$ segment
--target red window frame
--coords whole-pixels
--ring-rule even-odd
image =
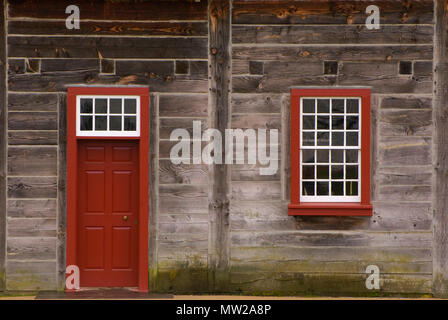
[[[370,89],[364,88],[293,88],[291,91],[291,188],[291,199],[288,208],[288,215],[355,216],[372,216],[372,206],[370,203],[370,97],[371,93]],[[300,202],[300,135],[301,131],[300,124],[300,99],[304,97],[361,97],[361,190],[360,194],[361,198],[361,202]]]
[[[66,256],[66,265],[77,265],[77,176],[78,168],[77,163],[78,141],[91,139],[98,140],[139,140],[139,168],[140,172],[139,183],[139,221],[138,240],[139,248],[138,252],[139,256],[138,273],[138,291],[143,292],[148,292],[148,221],[149,199],[148,193],[149,183],[149,87],[69,87],[67,91],[67,233]],[[76,97],[79,95],[103,95],[114,96],[131,95],[140,96],[140,136],[134,137],[127,136],[123,137],[107,136],[107,132],[104,136],[77,136],[76,131]]]

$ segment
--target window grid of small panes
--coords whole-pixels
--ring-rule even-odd
[[[361,99],[354,97],[302,97],[300,101],[300,112],[301,116],[300,123],[301,133],[300,154],[301,202],[360,202],[360,135]]]
[[[139,123],[140,99],[138,96],[77,96],[77,136],[139,136],[140,127]]]

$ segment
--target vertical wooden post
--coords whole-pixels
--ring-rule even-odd
[[[5,276],[6,244],[6,142],[7,138],[6,133],[6,112],[7,108],[6,101],[6,37],[5,20],[6,10],[5,1],[0,0],[0,291],[5,290],[6,282]]]
[[[209,7],[209,112],[209,128],[216,128],[224,135],[225,129],[230,127],[230,119],[229,100],[231,68],[230,63],[230,12],[231,8],[230,0],[209,0]],[[210,223],[209,234],[209,254],[208,261],[212,276],[209,280],[211,288],[216,291],[222,291],[227,282],[229,262],[229,229],[229,199],[230,167],[225,164],[212,164],[209,173],[210,185],[209,208]]]
[[[448,0],[435,0],[435,19],[436,25],[435,30],[434,53],[434,106],[433,114],[434,126],[435,175],[434,188],[434,206],[433,225],[434,239],[433,268],[433,292],[435,296],[442,297],[448,297],[448,190],[448,59],[447,35],[448,27]]]
[[[67,187],[66,189],[67,181],[67,119],[66,115],[67,105],[66,94],[59,94],[58,99],[58,111],[59,115],[58,122],[58,191],[57,195],[58,199],[57,224],[57,247],[56,251],[57,259],[57,288],[61,291],[65,289],[66,269],[66,225],[67,227],[66,211]]]

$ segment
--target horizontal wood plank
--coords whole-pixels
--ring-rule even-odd
[[[57,112],[8,112],[8,129],[13,130],[58,130],[58,119]]]
[[[201,2],[180,1],[173,5],[172,3],[164,1],[144,1],[137,4],[130,2],[119,2],[96,0],[92,1],[86,0],[81,0],[76,3],[81,8],[81,18],[88,20],[153,20],[157,21],[170,20],[207,20],[207,3]],[[45,3],[37,0],[27,0],[11,2],[8,13],[9,17],[14,18],[66,19],[68,15],[65,13],[66,7],[74,3],[69,0],[65,0]]]
[[[8,177],[8,198],[57,198],[57,181],[56,177]]]
[[[232,19],[233,23],[240,24],[345,24],[353,23],[354,24],[364,24],[367,16],[365,12],[367,5],[377,5],[381,11],[381,23],[388,24],[406,24],[433,23],[433,4],[431,0],[415,1],[409,3],[398,1],[381,1],[379,0],[366,2],[362,1],[345,1],[341,2],[323,1],[309,1],[233,1]]]
[[[8,144],[11,145],[58,145],[58,131],[8,131]]]
[[[401,60],[432,59],[433,53],[432,45],[421,45],[417,46],[407,45],[392,45],[379,47],[377,46],[358,46],[354,45],[348,46],[331,46],[319,45],[308,46],[304,45],[290,46],[277,46],[272,47],[268,46],[239,45],[237,44],[232,47],[232,56],[234,61],[241,60],[262,60],[307,62],[318,62],[324,60],[355,61],[374,61],[381,62],[383,61],[396,62]]]
[[[431,44],[434,31],[432,26],[407,26],[401,25],[397,26],[383,25],[382,28],[369,30],[365,25],[344,25],[328,27],[319,25],[309,26],[268,26],[234,25],[232,28],[232,40],[234,44],[247,43],[270,43],[293,44],[401,44],[405,45],[414,44]]]
[[[7,200],[7,216],[13,218],[56,218],[56,210],[57,204],[56,199],[49,199],[45,200],[38,199],[34,200]]]
[[[18,176],[37,175],[48,176],[50,175],[57,176],[57,147],[8,147],[8,174],[11,176]]]
[[[21,94],[15,93],[8,93],[8,110],[11,111],[57,111],[57,95],[44,93],[40,94],[32,93],[25,93]]]
[[[148,58],[155,59],[159,58],[180,59],[203,59],[207,58],[207,38],[158,38],[160,37],[148,38],[116,37],[71,37],[59,36],[55,37],[47,36],[30,36],[26,37],[20,36],[10,36],[8,39],[8,52],[10,57],[25,57],[32,58],[36,57],[51,58],[61,57],[62,58],[97,58],[101,57],[110,59],[115,58]]]
[[[80,25],[80,29],[66,29],[65,21],[19,21],[13,20],[8,22],[8,33],[11,35],[60,35],[103,35],[120,36],[125,35],[148,36],[181,36],[185,37],[196,36],[207,36],[207,24],[204,22],[191,23],[193,22],[135,22],[127,21],[123,22],[119,21],[112,22],[106,21],[83,21]]]
[[[7,240],[7,255],[8,259],[15,260],[45,260],[56,259],[56,238],[52,237],[9,237]]]
[[[9,218],[7,227],[8,233],[8,237],[56,237],[56,219],[38,218]]]

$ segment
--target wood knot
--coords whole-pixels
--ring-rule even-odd
[[[211,48],[211,53],[214,55],[218,54],[217,53],[217,49],[215,48]]]

